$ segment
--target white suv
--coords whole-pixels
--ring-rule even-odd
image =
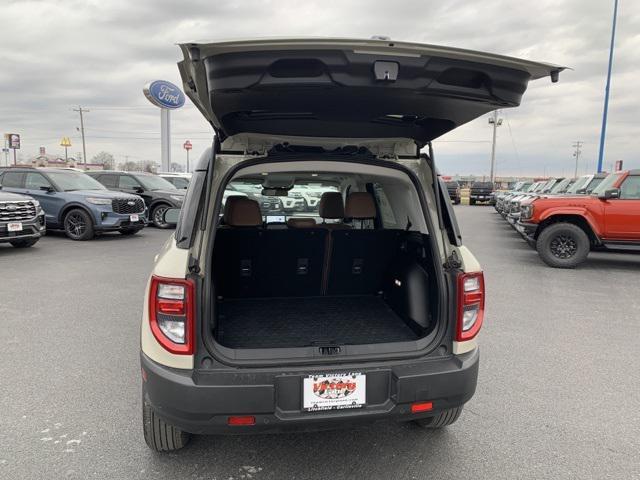
[[[518,106],[529,81],[549,76],[555,81],[562,67],[473,51],[383,40],[295,39],[181,44],[184,60],[178,64],[186,92],[216,131],[214,146],[201,157],[181,211],[168,211],[164,220],[178,222],[176,231],[159,254],[147,287],[141,330],[144,435],[149,447],[162,452],[183,447],[191,434],[236,434],[330,427],[389,418],[435,428],[453,423],[475,391],[479,359],[477,335],[483,322],[485,294],[483,274],[479,263],[462,243],[445,185],[438,179],[430,141],[494,109]],[[269,223],[255,199],[225,195],[225,187],[231,182],[261,185],[263,194],[286,199],[294,184],[334,185],[318,200],[318,218],[299,218],[294,222]]]

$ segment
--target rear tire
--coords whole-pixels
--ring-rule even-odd
[[[459,417],[462,412],[463,406],[458,407],[446,410],[435,416],[421,419],[414,420],[415,423],[424,428],[431,429],[436,429],[444,427],[453,424]]]
[[[586,232],[578,226],[571,223],[562,222],[555,223],[545,228],[538,237],[536,244],[536,248],[542,260],[548,265],[555,268],[574,268],[585,261],[590,251],[590,241]]]
[[[30,239],[23,239],[11,241],[10,244],[15,248],[27,248],[32,246],[38,242],[39,238],[32,238]]]
[[[83,241],[88,240],[94,237],[94,226],[90,215],[85,210],[79,209],[72,209],[65,215],[63,223],[66,235],[71,239],[77,241]]]
[[[476,200],[474,199],[470,199],[470,205],[474,205],[476,204]]]
[[[184,447],[190,441],[190,434],[168,424],[163,420],[159,418],[146,400],[143,400],[143,429],[145,441],[149,448],[157,452],[168,452],[178,450]]]

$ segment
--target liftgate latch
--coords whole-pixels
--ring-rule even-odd
[[[381,81],[396,81],[398,76],[399,64],[395,62],[383,61],[376,61],[374,64],[374,71],[375,79]]]

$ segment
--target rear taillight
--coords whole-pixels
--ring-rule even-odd
[[[174,279],[152,276],[149,295],[149,316],[150,326],[156,340],[168,351],[175,354],[192,355],[194,350],[194,289],[193,282],[183,279]]]
[[[476,273],[463,273],[458,276],[458,313],[456,333],[456,341],[463,341],[470,340],[477,335],[483,323],[485,298],[484,285],[484,277],[481,271]]]

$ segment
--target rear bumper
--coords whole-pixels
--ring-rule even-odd
[[[387,419],[408,420],[432,416],[446,409],[463,405],[474,395],[477,381],[479,353],[477,349],[464,354],[435,360],[372,365],[366,367],[344,366],[288,370],[279,369],[225,370],[204,373],[172,369],[159,365],[141,353],[141,363],[146,376],[143,386],[143,394],[159,416],[185,431],[197,434],[243,434],[299,430],[314,430],[343,427],[347,425]],[[302,410],[302,379],[311,372],[323,373],[345,370],[363,372],[367,377],[367,405],[359,409],[307,412]],[[232,415],[255,415],[256,423],[252,426],[227,426],[227,418]],[[433,410],[419,414],[411,414],[411,403],[428,400],[433,403]]]

